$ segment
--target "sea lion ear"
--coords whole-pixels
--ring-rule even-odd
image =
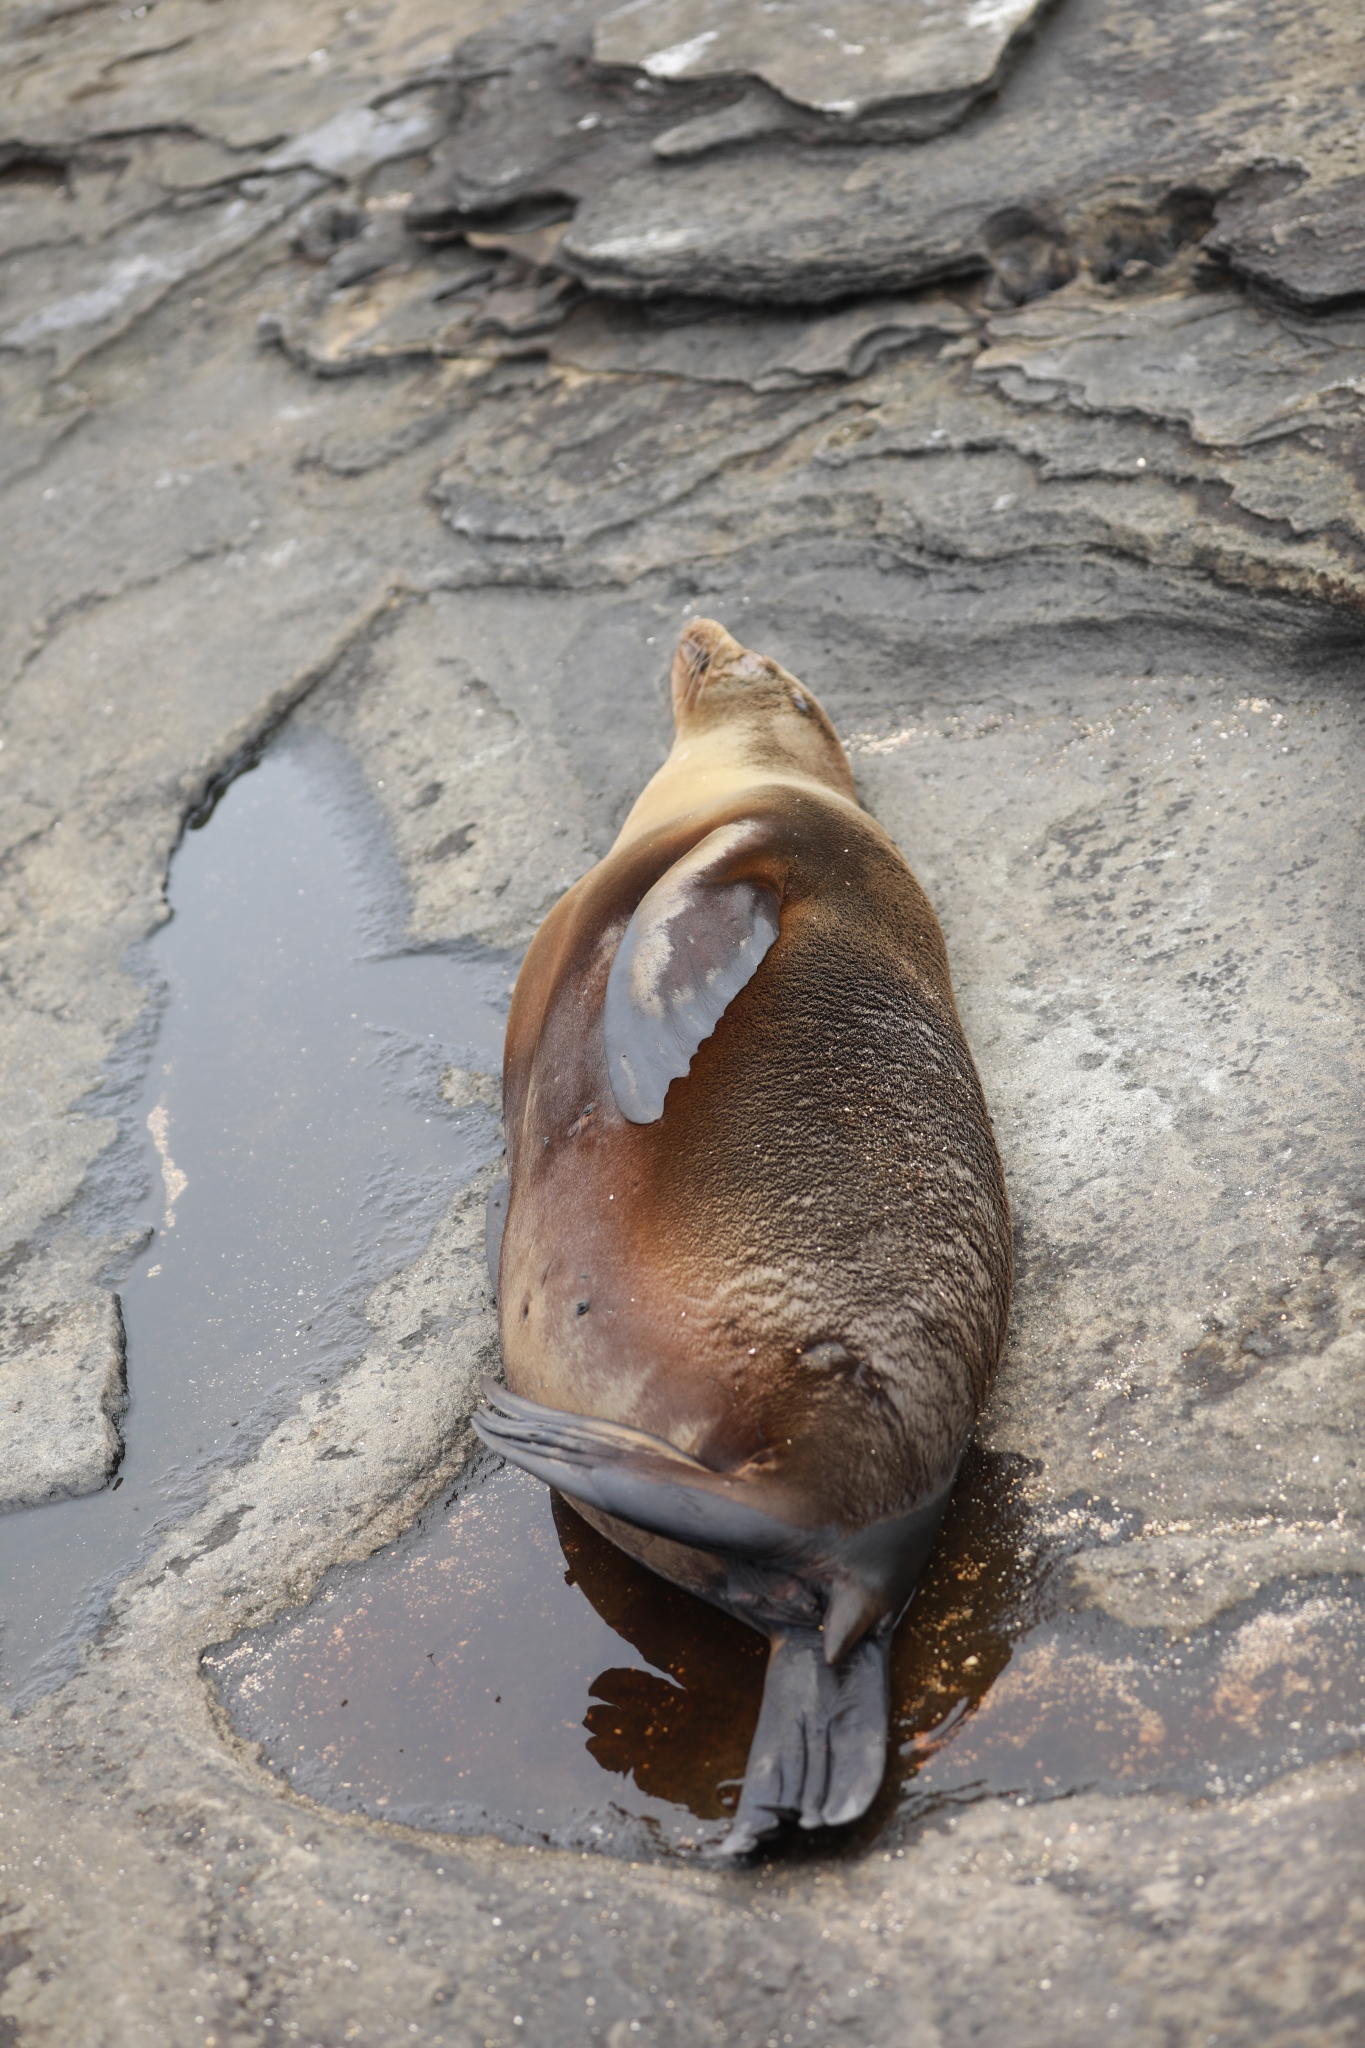
[[[736,864],[754,849],[762,828],[751,822],[717,828],[667,871],[640,901],[621,940],[608,977],[603,1017],[609,1080],[619,1109],[630,1122],[645,1124],[661,1118],[670,1081],[685,1076],[699,1044],[713,1032],[728,1005],[752,977],[779,933],[779,899],[773,888],[747,878],[731,879]]]

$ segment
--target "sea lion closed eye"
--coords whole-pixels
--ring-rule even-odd
[[[807,1827],[850,1822],[873,1800],[885,1768],[890,1635],[929,1554],[984,1390],[1003,1347],[1012,1275],[1009,1207],[987,1109],[955,1007],[942,932],[896,846],[859,805],[847,762],[827,716],[805,687],[706,619],[686,628],[672,668],[676,741],[604,860],[567,893],[540,928],[517,979],[506,1036],[504,1098],[510,1176],[490,1201],[489,1256],[497,1287],[506,1388],[491,1386],[474,1424],[485,1441],[562,1493],[626,1551],[766,1633],[772,1645],[762,1709],[727,1850],[742,1854],[791,1815]]]

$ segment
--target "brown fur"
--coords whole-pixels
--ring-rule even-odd
[[[507,1032],[503,1090],[512,1188],[499,1270],[500,1327],[509,1388],[549,1407],[636,1425],[726,1473],[761,1475],[796,1526],[855,1529],[915,1505],[951,1477],[1004,1341],[1012,1274],[1009,1207],[988,1113],[955,1006],[944,940],[930,905],[886,832],[858,806],[851,771],[827,716],[802,685],[704,619],[688,626],[673,666],[676,743],[604,860],[569,891],[539,929],[517,981]],[[720,824],[757,818],[764,827],[739,874],[772,889],[781,902],[781,935],[649,1125],[628,1123],[617,1108],[606,1068],[601,1011],[614,952],[640,899],[674,862]],[[596,1515],[618,1541],[700,1591],[716,1574],[710,1561]]]

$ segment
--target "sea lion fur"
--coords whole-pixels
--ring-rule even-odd
[[[603,860],[556,904],[530,947],[513,994],[503,1067],[510,1181],[490,1202],[489,1235],[506,1377],[474,1420],[483,1439],[563,1493],[623,1549],[768,1634],[772,1649],[762,1711],[728,1848],[741,1854],[791,1814],[807,1826],[848,1822],[868,1807],[884,1774],[890,1634],[921,1573],[1006,1329],[1012,1273],[1009,1206],[986,1105],[955,1006],[942,932],[896,846],[860,805],[841,745],[817,700],[775,662],[744,649],[716,622],[692,621],[672,666],[676,742]]]

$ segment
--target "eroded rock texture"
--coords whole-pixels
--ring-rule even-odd
[[[6,1727],[0,1762],[0,2038],[17,2040],[904,2041],[909,2013],[927,2041],[1344,2043],[1360,2035],[1361,1403],[1365,1332],[1361,861],[1365,167],[1356,10],[1344,0],[1084,0],[942,9],[552,5],[150,3],[10,9],[0,45],[0,492],[0,941],[5,956],[0,1374],[7,1540],[111,1477],[138,1410],[115,1292],[136,1244],[145,1159],[128,1130],[129,1089],[155,1053],[143,944],[164,916],[166,867],[186,820],[283,720],[313,721],[352,749],[384,810],[410,898],[399,942],[523,947],[558,893],[602,851],[667,743],[666,668],[679,623],[700,608],[811,681],[844,734],[862,788],[936,901],[1005,1156],[1020,1239],[1015,1320],[982,1442],[1022,1460],[1038,1627],[942,1758],[950,1799],[846,1861],[785,1862],[729,1876],[410,1836],[297,1800],[229,1730],[198,1658],[398,1534],[459,1470],[496,1331],[481,1260],[485,1176],[456,1191],[423,1257],[375,1289],[366,1352],[256,1433],[239,1464],[204,1469],[135,1571],[118,1564],[64,1666]],[[1118,1775],[1052,1761],[1061,1713],[1132,1730]],[[973,1758],[998,1717],[1019,1732],[1019,1796],[973,1799]],[[1150,1690],[1190,1658],[1204,1675],[1208,1754]]]

